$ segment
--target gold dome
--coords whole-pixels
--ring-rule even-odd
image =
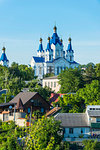
[[[61,41],[60,39],[61,43],[63,42],[62,38]]]
[[[42,42],[42,38],[40,38],[40,42]]]
[[[6,48],[4,47],[2,49],[4,52]]]
[[[48,41],[50,41],[50,37],[48,37]]]
[[[57,28],[55,25],[53,29],[54,29],[54,32],[56,32]]]
[[[68,41],[71,42],[72,39],[69,37]]]

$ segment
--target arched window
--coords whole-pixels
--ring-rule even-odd
[[[70,61],[72,61],[72,56],[70,56]]]

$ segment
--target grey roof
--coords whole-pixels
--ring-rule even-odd
[[[86,113],[59,113],[57,114],[59,115],[55,116],[55,120],[60,120],[61,122],[61,126],[64,127],[89,127],[87,115]]]
[[[89,110],[88,113],[89,116],[92,117],[100,117],[100,110]]]
[[[17,103],[2,103],[1,102],[0,107],[8,106],[16,104]]]
[[[38,93],[36,92],[21,92],[15,96],[9,103],[17,103],[19,99],[20,98],[21,98],[23,105],[33,97]]]

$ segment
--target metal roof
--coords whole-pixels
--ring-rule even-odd
[[[37,57],[33,56],[34,61],[37,63],[41,63],[45,62],[45,59],[42,57]]]
[[[89,110],[88,113],[89,116],[92,117],[100,117],[100,110]]]
[[[56,117],[55,115],[55,120],[57,120],[61,121],[61,126],[64,127],[89,127],[87,115],[86,113],[58,113]]]

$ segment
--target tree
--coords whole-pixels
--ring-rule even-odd
[[[75,92],[81,87],[83,87],[83,82],[82,77],[81,70],[80,70],[77,68],[74,69],[70,68],[68,69],[67,67],[67,69],[61,72],[58,77],[59,81],[60,86],[61,84],[60,92],[62,93]]]
[[[95,140],[96,141],[90,140],[85,140],[83,141],[84,149],[85,150],[99,150],[100,148],[100,142],[98,142]]]
[[[82,98],[81,99],[77,93],[75,94],[67,94],[62,97],[64,98],[59,98],[58,105],[63,109],[61,111],[65,113],[69,113],[67,112],[72,113],[79,113],[83,112],[84,106],[84,100]]]
[[[50,96],[52,91],[51,90],[49,87],[43,87],[45,88],[42,87],[37,84],[36,83],[35,87],[30,88],[28,89],[32,92],[38,92],[45,100],[49,101]]]
[[[96,64],[95,69],[97,79],[100,81],[100,63],[98,64]]]
[[[100,84],[98,80],[93,80],[91,84],[86,84],[85,88],[80,89],[78,92],[77,92],[80,98],[84,99],[86,105],[89,105],[91,102],[91,104],[95,102],[96,104],[100,105]]]
[[[60,122],[58,121],[56,121],[52,118],[47,118],[43,116],[40,120],[39,118],[38,121],[36,121],[33,125],[32,123],[31,128],[29,132],[29,135],[27,135],[26,142],[26,150],[30,149],[39,150],[56,150],[56,149],[60,144],[62,140],[62,136],[60,134],[61,131],[60,126]]]
[[[96,79],[95,69],[95,65],[93,63],[89,63],[89,65],[88,63],[85,71],[83,74],[83,78],[86,84],[89,83],[93,82],[91,81],[95,79]]]

